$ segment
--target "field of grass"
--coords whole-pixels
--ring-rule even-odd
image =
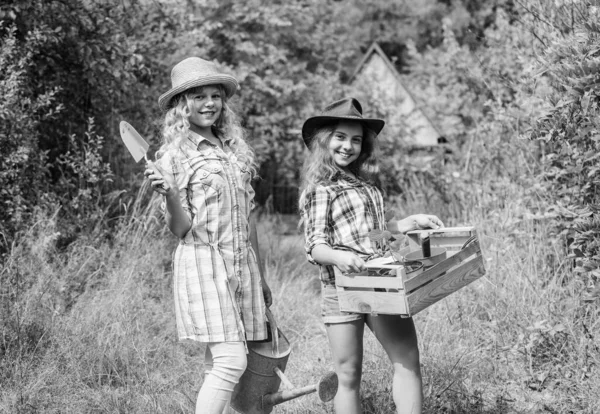
[[[191,413],[202,378],[203,350],[200,344],[176,341],[171,285],[170,255],[176,243],[157,217],[155,201],[144,208],[141,201],[131,207],[132,218],[124,219],[110,239],[81,238],[61,251],[55,242],[60,236],[55,217],[41,214],[39,222],[14,247],[1,271],[0,413]],[[479,229],[487,275],[415,316],[420,343],[425,397],[425,413],[499,414],[504,413],[600,413],[600,311],[597,303],[582,301],[582,280],[573,276],[560,246],[550,244],[544,220],[524,219],[518,204],[507,202],[507,206],[482,213],[469,212],[466,223],[438,212],[448,225],[473,224]],[[262,254],[267,266],[267,277],[274,294],[273,314],[293,347],[285,373],[296,387],[316,383],[323,374],[332,369],[325,333],[319,317],[319,285],[315,266],[308,265],[303,254],[301,235],[295,229],[293,219],[270,215],[259,220]],[[362,398],[365,413],[394,413],[390,394],[390,367],[380,346],[368,332],[366,339]],[[321,403],[314,393],[277,406],[274,413],[332,413],[332,403]]]

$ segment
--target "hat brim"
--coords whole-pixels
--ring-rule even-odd
[[[181,93],[187,90],[195,87],[220,84],[224,87],[227,98],[229,98],[235,94],[239,86],[237,81],[233,76],[222,74],[218,75],[204,76],[202,78],[194,79],[177,86],[178,87],[173,88],[160,96],[158,100],[159,107],[164,111],[167,111],[172,98]]]
[[[309,148],[315,131],[323,126],[341,121],[354,121],[363,124],[377,135],[381,132],[385,124],[385,121],[380,119],[367,118],[348,116],[315,116],[306,120],[302,128],[302,135],[305,145]]]

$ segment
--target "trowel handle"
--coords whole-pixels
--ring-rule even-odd
[[[164,176],[164,173],[152,160],[148,159],[147,155],[145,153],[144,155],[144,159],[146,163],[146,168],[155,169]],[[158,187],[164,190],[165,188],[166,187],[162,184]]]
[[[274,355],[278,355],[279,353],[279,341],[278,330],[276,322],[274,317],[270,309],[266,307],[266,313],[267,319],[269,322],[271,329],[272,338],[272,342],[273,346],[272,351]]]

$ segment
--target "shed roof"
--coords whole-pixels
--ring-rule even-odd
[[[385,82],[393,82],[393,85],[387,85],[384,89],[387,94],[395,94],[391,97],[400,99],[402,102],[398,107],[400,115],[404,117],[405,121],[412,128],[412,136],[403,138],[412,146],[421,147],[430,147],[447,142],[445,137],[441,134],[433,123],[421,108],[408,88],[404,85],[400,75],[394,64],[393,64],[377,42],[373,42],[355,69],[352,75],[349,79],[349,83],[355,85],[361,82],[368,82],[376,78],[380,81],[380,77],[385,78]]]

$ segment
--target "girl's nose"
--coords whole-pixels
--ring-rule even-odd
[[[206,101],[206,106],[210,107],[214,106],[214,102],[212,98],[209,98],[207,102]]]

